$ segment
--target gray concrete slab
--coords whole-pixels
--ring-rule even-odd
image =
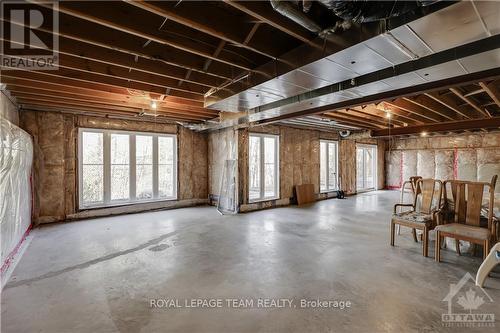
[[[433,258],[422,258],[420,245],[413,242],[409,230],[405,228],[396,240],[396,247],[389,246],[389,222],[393,204],[398,198],[397,192],[370,192],[342,200],[332,199],[299,208],[295,206],[232,216],[221,216],[213,207],[199,207],[96,219],[47,226],[34,230],[32,241],[2,293],[1,332],[433,332],[469,331],[469,328],[443,327],[441,319],[448,309],[443,299],[450,290],[450,284],[455,284],[469,271],[474,277],[481,260],[466,254],[460,257],[450,250],[443,251],[443,263],[437,264]],[[500,276],[498,266],[494,278],[488,279],[484,290],[492,297],[493,303],[478,289],[474,299],[481,297],[485,304],[465,312],[494,314],[500,318]],[[191,299],[222,299],[222,308],[151,308],[150,299],[177,299],[180,305]],[[343,300],[352,302],[351,308],[301,308],[301,299]],[[262,308],[257,306],[259,299],[292,299],[292,306],[283,308]],[[253,300],[254,306],[246,308],[228,307],[226,301],[230,298]],[[476,332],[498,332],[500,322],[495,327],[479,328]],[[455,312],[465,311],[455,299],[453,305]]]

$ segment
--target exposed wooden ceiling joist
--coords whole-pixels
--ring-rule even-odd
[[[111,106],[121,106],[126,107],[128,106],[140,109],[151,109],[150,100],[145,98],[132,100],[120,100],[116,99],[92,96],[92,97],[65,92],[58,92],[9,85],[8,88],[14,97],[24,98],[23,97],[35,99],[38,97],[42,98],[64,99],[69,101],[84,102],[100,103]],[[209,110],[198,110],[193,108],[191,109],[172,108],[166,103],[157,100],[157,111],[164,111],[169,113],[189,116],[192,115],[195,119],[199,116],[204,119],[217,117],[217,113]]]
[[[346,115],[353,114],[359,116],[363,118],[368,119],[385,126],[393,125],[394,126],[404,126],[405,122],[401,120],[398,116],[391,115],[391,118],[373,113],[370,113],[366,111],[361,111],[354,108],[350,108],[343,110],[338,110],[336,111]]]
[[[500,106],[500,92],[498,91],[498,87],[495,81],[488,84],[484,82],[479,82],[480,85],[483,89],[490,97],[499,108]]]
[[[93,110],[105,110],[110,111],[109,106],[98,103],[90,103],[70,101],[61,99],[51,99],[29,98],[23,97],[21,98],[17,98],[17,102],[24,108],[38,106],[47,106],[60,107],[59,111],[64,111],[66,107],[72,109]],[[174,113],[164,112],[159,112],[156,114],[184,121],[201,121],[205,118],[194,116],[186,116]],[[142,109],[127,107],[113,106],[113,111],[129,112],[132,114],[137,115],[141,113]],[[148,111],[150,114],[155,113],[152,111]]]
[[[404,97],[402,98],[405,100],[418,106],[428,110],[446,119],[451,120],[456,120],[457,115],[453,112],[443,107],[443,105],[438,103],[435,101],[426,97],[425,95],[421,95],[412,98]]]
[[[424,118],[428,121],[435,122],[439,122],[441,119],[434,114],[423,108],[407,101],[403,99],[398,99],[394,101],[387,101],[383,102],[383,103],[396,108],[400,109],[416,116]]]
[[[267,11],[263,10],[262,5],[270,5],[266,3],[260,3],[257,1],[246,1],[246,2],[230,0],[222,0],[227,4],[243,12],[244,12],[258,20],[271,26],[305,43],[318,47],[317,45],[312,42],[313,36],[301,28],[296,26],[296,25],[279,14],[271,11]]]
[[[461,91],[457,88],[453,88],[453,87],[448,89],[464,101],[471,106],[478,112],[484,116],[487,117],[491,117],[491,115],[485,110],[478,106],[476,102],[475,102],[469,97],[465,97]]]
[[[459,106],[449,97],[451,96],[443,95],[438,94],[440,93],[434,92],[426,92],[428,93],[424,93],[424,95],[441,104],[452,110],[463,117],[467,119],[471,119],[470,112],[465,111],[461,110]]]
[[[252,70],[251,66],[246,62],[238,60],[235,58],[231,59],[221,55],[214,57],[211,52],[207,52],[206,48],[199,47],[199,43],[194,43],[180,42],[169,36],[169,34],[161,34],[156,31],[144,31],[143,27],[134,20],[127,19],[127,16],[120,15],[119,11],[108,11],[104,12],[102,6],[99,11],[95,11],[91,14],[78,9],[73,8],[71,4],[82,4],[82,2],[78,3],[74,2],[60,2],[58,8],[59,12],[96,24],[142,38],[145,42],[150,41],[169,46],[182,51],[219,62],[248,71]],[[29,1],[42,6],[48,6],[47,4],[37,1]]]
[[[84,82],[91,84],[98,83],[111,86],[138,90],[146,92],[159,94],[161,95],[166,94],[166,88],[158,85],[154,85],[146,83],[131,81],[125,78],[117,77],[109,75],[99,75],[101,74],[91,72],[65,68],[60,68],[56,71],[37,71],[15,70],[11,70],[7,68],[2,68],[3,74],[23,78],[29,77],[35,73],[44,76],[59,77],[63,79],[67,78]],[[182,92],[181,90],[172,94],[178,97],[190,100],[199,101],[203,101],[203,95]]]
[[[361,128],[372,129],[380,128],[383,126],[375,124],[374,123],[367,120],[361,119],[356,118],[358,117],[349,116],[345,116],[339,113],[335,112],[327,112],[322,114],[322,116],[344,123],[351,125],[354,125]]]
[[[195,29],[233,44],[247,49],[265,56],[271,59],[275,59],[280,55],[276,54],[271,54],[270,51],[265,51],[261,48],[257,48],[249,45],[247,39],[241,41],[229,31],[217,30],[209,26],[208,26],[184,16],[180,15],[174,11],[153,3],[140,0],[123,0],[126,2],[137,7],[163,17],[174,21],[178,23]]]

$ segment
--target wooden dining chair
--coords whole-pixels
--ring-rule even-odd
[[[411,196],[411,202],[415,201],[415,197],[417,194],[418,189],[417,188],[417,181],[423,178],[420,176],[411,176],[408,181],[403,182],[402,186],[401,187],[401,191],[400,204],[404,204],[405,202],[405,194],[408,188],[409,188]],[[415,242],[418,242],[417,237],[416,229],[412,228],[412,234]],[[396,227],[396,231],[397,235],[400,235],[401,225],[398,224]]]
[[[436,227],[436,235],[435,260],[439,262],[442,240],[446,237],[453,238],[457,241],[466,241],[483,246],[483,260],[488,253],[490,245],[490,241],[494,232],[493,217],[494,200],[497,175],[495,175],[490,182],[478,182],[455,180],[449,180],[444,182],[444,199],[448,197],[447,188],[451,189],[453,199],[452,214],[452,219],[444,219],[445,223]],[[486,207],[483,204],[483,198],[486,188],[488,188],[489,199]],[[487,215],[484,227],[481,226],[482,216],[481,212],[485,207]],[[445,210],[449,210],[449,202],[445,199]],[[458,245],[457,252],[460,253]]]
[[[412,204],[395,204],[393,212],[390,229],[391,243],[393,247],[395,243],[395,226],[400,225],[405,226],[417,230],[422,230],[423,234],[423,255],[428,257],[428,251],[429,231],[434,229],[440,222],[440,216],[442,209],[441,201],[442,193],[442,181],[433,179],[418,179],[416,182],[415,194],[414,199]],[[399,207],[409,207],[410,211],[398,212]]]

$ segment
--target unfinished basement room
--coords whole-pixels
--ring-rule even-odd
[[[500,101],[500,1],[413,0],[409,1],[269,0],[75,1],[1,0],[0,117],[1,333],[145,332],[212,333],[330,332],[391,333],[422,332],[500,332]]]

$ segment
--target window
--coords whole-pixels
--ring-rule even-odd
[[[333,141],[320,140],[320,192],[326,192],[336,190],[338,189],[338,167],[337,158],[338,146],[337,142]]]
[[[376,189],[377,180],[376,155],[376,146],[370,145],[360,145],[358,144],[356,148],[356,185],[358,191],[371,190]]]
[[[172,135],[92,129],[80,129],[79,134],[79,208],[90,208],[151,201],[176,199],[177,191],[176,144],[176,136]]]
[[[279,197],[278,189],[279,187],[279,176],[278,172],[279,162],[279,137],[274,135],[260,134],[250,134],[249,139],[249,201],[258,201],[275,199]]]

